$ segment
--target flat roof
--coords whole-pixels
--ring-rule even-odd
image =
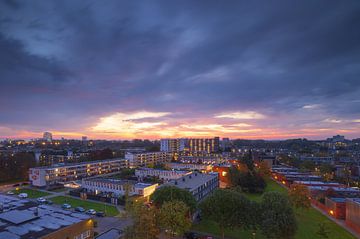
[[[135,185],[135,187],[145,188],[151,186],[155,184],[145,183],[138,183],[137,181],[133,180],[116,179],[110,178],[84,178],[83,181],[98,182],[105,183],[109,183],[113,184],[120,185],[128,184]]]
[[[48,234],[71,225],[90,219],[90,216],[70,211],[63,210],[59,208],[47,205],[38,205],[37,203],[24,199],[20,199],[14,196],[11,196],[0,194],[0,202],[3,206],[3,211],[0,215],[0,239],[29,239],[40,238]]]
[[[178,187],[179,188],[186,189],[192,191],[195,189],[196,189],[202,185],[206,182],[214,178],[218,177],[218,173],[211,173],[207,174],[199,173],[192,173],[192,174],[184,176],[178,179],[174,180],[172,180],[164,185],[170,186],[169,185]]]
[[[329,198],[330,200],[338,203],[342,203],[346,201],[346,198],[338,198],[333,197]]]
[[[116,239],[120,238],[120,236],[122,233],[119,229],[113,228],[97,236],[96,239]]]
[[[161,169],[147,168],[143,167],[141,168],[136,168],[135,171],[154,171],[169,172],[174,172],[182,174],[182,173],[185,174],[189,173],[189,171],[179,170],[173,170],[175,169],[169,170]]]

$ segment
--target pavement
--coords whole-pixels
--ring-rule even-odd
[[[113,228],[119,229],[120,230],[124,230],[126,227],[131,225],[132,223],[131,219],[129,218],[109,217],[97,217],[96,216],[97,226],[94,230],[99,233],[99,234],[107,231]]]

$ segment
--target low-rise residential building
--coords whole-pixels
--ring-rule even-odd
[[[194,171],[207,172],[211,171],[212,167],[212,165],[203,164],[199,164],[183,163],[167,163],[166,166],[172,169],[177,170],[185,170]]]
[[[337,219],[345,219],[346,215],[346,198],[338,198],[330,197],[332,198],[326,197],[325,200],[325,205],[328,211],[329,215]]]
[[[360,233],[360,198],[347,198],[346,201],[346,224],[359,233]]]
[[[2,209],[0,211],[0,238],[5,239],[33,239],[37,238],[42,239],[62,239],[66,238],[77,239],[94,239],[94,223],[90,216],[86,215],[87,214],[76,213],[47,205],[39,205],[36,203],[28,200],[2,195],[0,195],[0,205],[2,205]]]
[[[125,159],[108,159],[110,160],[105,160],[85,162],[80,163],[66,164],[57,165],[32,168],[29,169],[29,179],[32,185],[39,187],[44,187],[56,184],[64,184],[62,183],[83,179],[81,178],[87,177],[117,172],[128,165]]]
[[[305,161],[310,161],[316,164],[321,164],[325,163],[332,164],[334,162],[334,158],[332,157],[327,157],[311,156],[302,156],[301,155],[300,160]]]
[[[140,183],[130,180],[124,180],[108,178],[87,178],[82,180],[82,188],[88,190],[86,191],[91,192],[96,195],[102,193],[110,193],[117,197],[124,195],[127,190],[130,196],[137,195],[145,197],[149,197],[156,189],[158,186],[158,184]]]
[[[142,167],[146,167],[157,164],[164,164],[171,161],[171,156],[173,155],[167,152],[155,152],[135,153],[131,153],[127,152],[125,155],[125,159],[126,159],[130,168]]]
[[[183,177],[183,176],[191,174],[191,172],[190,171],[176,170],[167,170],[148,168],[139,168],[135,170],[135,175],[141,182],[144,178],[149,177],[157,177],[160,179],[165,181],[166,182],[170,180],[177,179]]]
[[[175,180],[173,180],[163,185],[169,185],[177,187],[183,189],[187,190],[192,193],[196,201],[200,201],[210,194],[216,189],[219,187],[219,178],[218,173],[210,173],[206,174],[195,172],[193,174],[187,175]]]

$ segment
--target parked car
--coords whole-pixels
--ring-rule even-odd
[[[98,213],[97,211],[96,216],[101,217],[105,217],[105,213],[101,211],[99,212]]]
[[[93,209],[90,209],[86,211],[86,214],[93,215],[97,214],[95,213],[97,212]]]
[[[50,200],[46,200],[46,202],[45,203],[49,205],[52,205],[54,203]]]
[[[23,198],[27,198],[28,196],[28,194],[26,193],[20,193],[18,196],[18,197]]]
[[[37,202],[40,203],[45,203],[46,201],[46,199],[42,197],[38,198],[37,197]]]
[[[71,205],[66,203],[65,202],[62,206],[63,209],[70,209],[71,207]]]
[[[10,195],[14,195],[14,192],[12,191],[8,191],[7,194]]]
[[[76,207],[75,210],[77,212],[81,212],[81,213],[85,212],[85,209],[81,207]]]

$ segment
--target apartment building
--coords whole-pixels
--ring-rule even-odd
[[[188,139],[188,150],[191,152],[206,152],[210,153],[214,152],[218,152],[220,148],[220,141],[219,137],[215,137],[213,138],[204,138],[198,139],[200,138],[194,138]]]
[[[160,147],[161,151],[166,152],[180,152],[184,151],[197,152],[207,152],[209,153],[218,152],[220,148],[220,139],[219,137],[215,137],[213,138],[189,138],[167,139],[161,139],[160,142]]]
[[[125,159],[111,159],[107,160],[94,161],[86,162],[69,164],[65,164],[50,166],[30,168],[29,171],[29,179],[32,185],[39,187],[44,187],[60,183],[61,184],[66,182],[78,180],[83,178],[88,177],[105,174],[116,172],[123,168],[127,167],[127,163]]]
[[[144,167],[148,167],[152,165],[159,164],[163,164],[167,162],[171,161],[173,155],[167,152],[153,152],[135,153],[131,153],[127,152],[125,155],[125,158],[128,163],[128,166],[131,168]]]
[[[4,195],[0,195],[0,203],[3,207],[0,211],[0,238],[13,239],[32,239],[36,238],[43,239],[62,239],[66,238],[77,239],[94,239],[94,222],[92,218],[85,214],[77,213],[63,210],[57,207],[53,207],[48,205],[39,205],[32,201]]]
[[[149,197],[156,189],[158,186],[158,184],[140,183],[135,182],[137,181],[127,180],[123,180],[108,178],[86,178],[82,180],[82,188],[86,189],[87,191],[95,194],[96,195],[102,193],[110,193],[117,197],[124,195],[127,190],[130,196],[137,195],[145,197]]]
[[[215,190],[219,187],[219,180],[218,173],[210,173],[206,174],[195,172],[193,174],[187,175],[175,180],[173,180],[163,185],[168,185],[177,187],[183,189],[187,190],[192,193],[196,201],[200,201],[209,195]]]
[[[172,170],[165,170],[149,168],[140,168],[135,170],[135,175],[141,182],[144,178],[149,177],[157,177],[165,182],[183,177],[183,176],[191,174],[191,172],[190,171]]]
[[[166,166],[172,169],[177,170],[183,170],[194,171],[207,172],[211,171],[212,167],[212,165],[204,164],[185,163],[167,163]]]
[[[188,140],[184,138],[180,138],[178,139],[161,139],[160,142],[160,151],[165,152],[180,152],[185,150],[187,145],[187,142]]]

